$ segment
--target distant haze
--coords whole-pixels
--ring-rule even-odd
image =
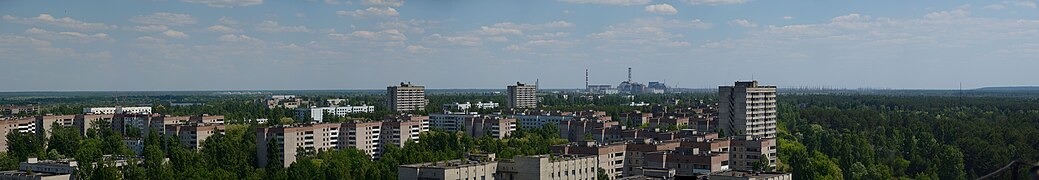
[[[617,84],[627,79],[627,67],[633,68],[633,80],[640,82],[663,81],[673,87],[708,88],[754,78],[763,84],[792,87],[943,89],[1039,85],[1039,18],[1036,1],[768,1],[764,0],[672,1],[633,0],[491,1],[425,1],[379,0],[277,1],[266,0],[172,1],[127,1],[116,4],[91,1],[0,1],[0,91],[165,90],[238,90],[379,89],[405,81],[435,89],[502,88],[514,82],[539,83],[542,89],[581,88],[585,83],[585,68],[590,70],[590,84]]]

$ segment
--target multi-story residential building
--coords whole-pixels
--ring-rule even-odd
[[[776,112],[776,86],[760,86],[757,81],[749,81],[747,82],[736,82],[734,86],[723,86],[719,87],[719,127],[724,133],[744,139],[763,138],[775,138],[777,113]]]
[[[473,137],[477,137],[488,136],[501,139],[511,135],[517,128],[516,119],[486,116],[477,117],[467,118],[462,126],[465,133]]]
[[[188,125],[166,125],[164,131],[167,135],[176,136],[180,141],[182,145],[188,148],[193,149],[200,149],[203,142],[209,137],[216,134],[223,134],[227,128],[223,125],[214,125],[192,124]]]
[[[591,140],[598,142],[606,142],[608,139],[608,132],[610,132],[609,128],[620,125],[618,121],[597,121],[575,120],[571,120],[567,121],[562,121],[557,124],[560,131],[560,137],[567,139],[572,142]]]
[[[504,116],[517,119],[521,127],[526,128],[538,128],[548,124],[558,124],[563,121],[575,120],[590,121],[612,121],[611,117],[606,115],[604,111],[581,111],[573,112],[551,111],[543,111],[521,110],[519,111],[511,111],[503,112]]]
[[[262,128],[257,129],[256,139],[257,165],[261,167],[266,167],[270,160],[278,159],[285,168],[295,162],[297,156],[301,153],[315,152],[319,150],[327,150],[335,148],[336,146],[340,130],[343,124],[335,123],[329,124],[319,124],[296,126],[281,126]],[[269,157],[270,154],[277,157]],[[270,153],[269,150],[275,150]]]
[[[623,172],[624,176],[640,175],[645,174],[646,168],[645,168],[647,154],[661,151],[674,150],[681,144],[677,141],[655,141],[651,139],[640,139],[640,141],[631,141],[626,147],[625,168]]]
[[[387,100],[388,106],[391,111],[403,112],[410,111],[423,110],[429,102],[425,97],[425,90],[424,86],[412,85],[410,82],[406,83],[402,82],[399,86],[391,86],[387,87]]]
[[[16,119],[0,120],[0,133],[6,135],[11,132],[28,133],[35,133],[37,128],[36,127],[36,118],[19,118],[21,119]],[[6,152],[8,144],[6,138],[0,138],[0,152]]]
[[[776,104],[776,86],[760,86],[757,81],[749,81],[745,82],[736,82],[734,86],[719,86],[718,127],[723,132],[733,137],[730,155],[732,168],[738,170],[753,170],[753,165],[763,158],[768,159],[769,166],[775,167],[776,163],[775,149],[776,121],[777,117]]]
[[[517,156],[512,160],[502,160],[498,162],[497,174],[495,174],[495,179],[507,180],[548,179],[595,179],[597,174],[598,164],[596,157],[591,155],[536,155],[534,156]]]
[[[337,145],[338,149],[351,148],[355,148],[364,152],[373,157],[377,157],[381,155],[381,149],[382,122],[350,122],[348,123],[343,123],[341,128],[338,132],[339,136]]]
[[[129,149],[137,155],[139,156],[143,154],[144,146],[145,148],[144,142],[142,138],[136,138],[124,137],[123,142],[128,148]]]
[[[305,104],[302,99],[294,95],[273,95],[265,99],[264,98],[262,103],[266,104],[268,109],[280,108],[295,109]]]
[[[418,143],[420,133],[425,132],[429,130],[428,128],[423,128],[423,121],[399,120],[401,121],[384,121],[382,124],[381,134],[383,134],[381,139],[383,145],[397,145],[398,147],[402,147],[409,142]]]
[[[645,155],[645,163],[644,167],[674,169],[677,176],[684,176],[688,177],[700,175],[704,175],[716,172],[726,171],[729,167],[728,163],[729,157],[728,153],[722,152],[713,152],[690,147],[679,147],[674,150],[653,152],[649,153]]]
[[[625,167],[626,153],[627,146],[625,143],[599,144],[589,141],[585,141],[583,142],[578,142],[573,144],[552,146],[550,149],[554,154],[566,154],[589,155],[595,157],[599,167],[603,169],[611,179],[622,178]]]
[[[29,105],[31,106],[4,106],[0,107],[0,115],[9,116],[11,116],[21,114],[31,114],[39,111],[39,106]]]
[[[444,104],[442,105],[442,109],[445,113],[458,112],[469,112],[469,109],[494,109],[499,107],[499,103],[491,101],[487,102],[479,102],[473,103],[469,102],[461,103],[454,102],[456,103]]]
[[[507,93],[508,97],[507,102],[507,108],[524,109],[530,109],[537,108],[537,86],[535,85],[525,84],[517,82],[515,85],[509,85],[507,88]]]
[[[689,123],[690,119],[685,117],[664,116],[666,117],[655,117],[649,118],[646,124],[650,128],[689,128]]]
[[[416,164],[404,165],[399,166],[397,175],[399,180],[429,179],[446,180],[493,180],[496,172],[498,163],[493,160],[493,155],[491,159],[476,159],[454,160]]]
[[[776,165],[776,161],[778,160],[776,139],[732,139],[731,142],[730,158],[731,162],[730,164],[733,169],[738,170],[750,171],[755,170],[753,166],[761,161],[766,160],[769,166],[774,169]]]
[[[100,107],[84,108],[83,113],[86,114],[152,114],[152,107],[125,107],[117,106],[115,107]]]
[[[116,115],[108,114],[85,114],[87,115],[82,115],[78,118],[74,120],[74,125],[80,129],[81,135],[86,136],[89,129],[94,128],[109,128],[107,127],[94,127],[100,124],[106,124],[111,125],[117,117]]]
[[[310,119],[318,123],[323,122],[326,115],[343,116],[354,113],[370,113],[375,111],[375,107],[366,105],[355,106],[346,106],[319,107],[302,108],[296,109],[297,118],[302,120],[306,119]]]
[[[444,114],[430,114],[429,119],[431,127],[443,130],[452,132],[457,131],[461,131],[464,123],[466,119],[473,118],[482,116],[475,113],[446,113]]]
[[[50,115],[46,116],[37,116],[35,124],[36,129],[35,132],[42,137],[48,138],[50,133],[51,127],[56,124],[62,126],[70,127],[74,126],[76,121],[77,117],[76,115]]]

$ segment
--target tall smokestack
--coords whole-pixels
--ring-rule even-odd
[[[632,68],[629,67],[628,70],[628,82],[632,82],[631,73]]]
[[[589,86],[589,73],[588,69],[586,69],[586,73],[585,80],[586,90]]]

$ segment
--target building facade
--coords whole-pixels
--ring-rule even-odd
[[[499,161],[497,172],[494,179],[507,180],[549,179],[595,179],[599,168],[598,163],[595,156],[587,155],[536,155],[534,156],[516,156],[512,161]]]
[[[296,109],[296,114],[298,119],[302,120],[306,119],[310,119],[317,123],[324,122],[325,115],[345,116],[349,114],[358,113],[370,113],[375,111],[375,107],[366,105],[352,106],[348,105],[346,106],[317,107],[304,108],[300,108]]]
[[[537,108],[537,86],[528,84],[518,83],[518,82],[514,85],[509,85],[507,88],[507,93],[508,97],[507,102],[507,107],[517,109],[533,109]]]
[[[387,87],[387,101],[389,110],[393,111],[402,112],[421,110],[425,108],[429,101],[425,97],[425,90],[424,86],[412,85],[410,82],[406,83],[401,82],[399,86],[391,86]]]
[[[734,86],[719,86],[719,128],[724,129],[724,133],[741,138],[749,139],[756,138],[775,138],[777,113],[776,112],[776,86],[760,86],[757,81],[751,81],[747,82],[736,82]]]

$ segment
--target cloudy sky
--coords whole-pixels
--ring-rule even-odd
[[[1036,1],[969,1],[947,0],[905,1],[649,0],[511,0],[432,1],[376,0],[173,0],[75,1],[0,1],[0,91],[75,90],[246,90],[269,89],[378,89],[404,80],[434,88],[501,88],[516,81],[533,82],[539,78],[542,88],[583,88],[584,70],[590,68],[592,84],[617,84],[626,78],[626,68],[633,67],[634,81],[663,81],[673,86],[697,88],[712,87],[750,78],[783,87],[802,86],[905,88],[957,88],[961,82],[966,87],[1039,85],[1039,12]]]

